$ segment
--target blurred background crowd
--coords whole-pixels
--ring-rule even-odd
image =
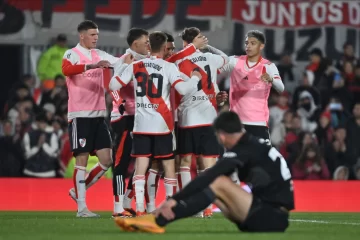
[[[342,56],[338,59],[328,59],[320,49],[314,48],[310,53],[308,63],[300,75],[295,73],[291,55],[284,53],[280,61],[276,63],[285,86],[286,91],[280,95],[275,91],[271,92],[269,99],[270,117],[269,122],[272,145],[279,149],[285,158],[292,172],[294,179],[313,180],[360,180],[360,63],[354,53],[354,46],[350,43],[344,42]],[[25,74],[20,81],[16,81],[8,95],[7,101],[2,113],[0,132],[0,176],[15,177],[71,177],[74,163],[70,150],[67,126],[67,96],[66,82],[61,70],[61,64],[63,56],[69,45],[66,35],[60,34],[56,39],[55,44],[43,52],[38,61],[36,75]],[[218,83],[221,90],[229,91],[229,76],[219,75]],[[96,157],[90,156],[89,169],[97,161]],[[107,96],[108,114],[111,110],[111,97]],[[225,105],[221,110],[227,110],[229,105]],[[41,84],[36,84],[38,78]]]

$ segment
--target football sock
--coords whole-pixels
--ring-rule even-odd
[[[190,184],[191,178],[190,167],[180,167],[180,177],[181,181],[179,185],[180,186],[180,190],[185,187],[189,182]]]
[[[166,194],[166,198],[173,196],[176,192],[177,183],[177,179],[173,178],[164,178],[164,182]]]
[[[201,211],[211,204],[216,198],[216,197],[213,191],[208,187],[202,191],[197,193],[194,195],[184,200],[181,200],[177,201],[177,205],[172,208],[173,211],[175,215],[175,219],[169,220],[165,219],[162,215],[159,215],[156,219],[156,223],[160,226],[164,226],[173,221],[184,218],[192,216],[197,213]]]
[[[85,199],[86,197],[85,177],[86,168],[82,166],[75,166],[73,177],[73,180],[75,191],[77,202],[78,207],[78,211],[81,211],[85,208],[87,208]]]
[[[100,163],[97,163],[90,171],[88,176],[87,177],[85,181],[86,187],[87,190],[89,188],[98,181],[105,173],[105,172],[109,169]]]
[[[123,208],[127,208],[130,209],[131,207],[131,203],[134,196],[134,190],[132,189],[127,189],[125,193],[125,194],[123,202]]]
[[[146,183],[145,196],[147,211],[149,213],[154,211],[155,209],[155,205],[156,187],[156,178],[158,173],[159,172],[153,169],[149,169],[149,170],[146,176]]]
[[[134,185],[133,189],[135,190],[136,206],[136,211],[143,212],[145,211],[144,204],[144,199],[145,181],[145,176],[143,175],[135,175],[133,179],[133,185]]]

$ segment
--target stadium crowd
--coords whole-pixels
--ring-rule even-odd
[[[327,179],[340,180],[360,180],[360,63],[354,55],[354,47],[345,42],[341,59],[327,59],[319,49],[313,49],[309,56],[309,63],[301,76],[295,76],[294,71],[294,66],[289,55],[285,54],[277,65],[286,90],[280,95],[273,91],[269,99],[270,114],[269,125],[272,145],[278,148],[288,162],[294,179],[313,180]],[[45,67],[53,76],[54,81],[41,77],[40,87],[36,87],[36,78],[29,74],[24,75],[20,81],[16,81],[12,89],[9,93],[9,97],[2,115],[0,131],[1,177],[68,177],[72,176],[74,161],[70,148],[69,137],[67,127],[67,105],[68,95],[65,79],[61,72],[61,63],[58,71],[56,64],[50,64],[51,69]],[[51,51],[56,58],[57,52],[61,60],[64,53],[63,49],[67,39],[61,34],[55,46]],[[219,79],[220,90],[228,91],[228,77],[221,75]],[[107,95],[107,108],[109,117],[112,107],[112,97]],[[55,59],[44,54],[47,60],[38,62],[47,63]],[[38,68],[38,75],[44,77],[43,66]],[[37,143],[37,147],[30,149],[30,143]],[[220,111],[226,111],[229,106],[225,104]]]

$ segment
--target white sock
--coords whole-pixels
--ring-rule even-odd
[[[147,188],[146,194],[147,203],[146,201],[147,214],[152,212],[156,209],[155,206],[155,199],[157,186],[156,185],[156,178],[158,174],[158,171],[151,169],[149,169],[148,174],[146,178],[146,190]]]
[[[191,178],[190,167],[180,167],[180,175],[181,183],[179,184],[180,190],[186,186],[187,184],[191,182]]]
[[[73,178],[76,196],[77,198],[78,212],[82,211],[83,209],[87,208],[86,201],[86,195],[85,178],[86,168],[82,166],[75,166]]]
[[[124,197],[123,204],[123,208],[128,208],[128,209],[132,208],[131,205],[133,197],[132,194],[133,196],[133,190],[131,189],[127,189]]]
[[[145,176],[143,175],[134,175],[133,179],[133,183],[135,187],[136,206],[136,211],[143,212],[145,211],[144,204],[144,199],[145,181]]]
[[[173,178],[164,178],[164,182],[166,194],[166,198],[173,196],[176,193],[177,179]]]
[[[236,184],[240,186],[240,180],[239,180],[237,172],[233,172],[235,173],[231,174],[231,176],[230,176],[232,181]]]
[[[90,188],[90,187],[98,181],[105,173],[105,172],[109,169],[100,163],[97,163],[90,171],[88,176],[87,177],[85,181],[86,185],[86,189]]]
[[[124,211],[123,204],[124,195],[116,195],[118,196],[114,196],[114,213],[122,213]]]

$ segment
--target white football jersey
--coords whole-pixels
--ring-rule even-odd
[[[174,128],[173,114],[171,109],[170,98],[170,89],[178,83],[183,81],[180,77],[180,73],[175,65],[155,56],[151,56],[151,57],[134,62],[128,66],[117,80],[123,86],[134,80],[134,87],[136,103],[135,114],[135,120],[133,133],[142,134],[164,134],[172,132]]]
[[[219,91],[217,83],[217,70],[225,65],[225,60],[222,56],[210,53],[203,53],[197,50],[196,52],[175,62],[181,73],[181,77],[186,80],[190,78],[192,70],[196,69],[201,72],[202,77],[201,81],[199,81],[196,92],[192,94],[187,94],[181,98],[176,98],[180,101],[178,108],[178,121],[180,127],[198,127],[211,125],[217,116],[217,108],[216,95]]]

